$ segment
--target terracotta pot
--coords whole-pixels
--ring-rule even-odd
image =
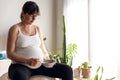
[[[82,70],[82,74],[83,78],[90,78],[91,74],[91,68],[81,68]]]

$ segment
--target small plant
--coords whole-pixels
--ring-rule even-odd
[[[103,72],[104,70],[102,66],[99,66],[97,69],[94,79],[95,80],[102,80]]]
[[[104,68],[101,66],[99,66],[96,71],[96,73],[94,77],[94,80],[102,80],[103,76]],[[113,78],[105,79],[106,80],[114,80],[115,78],[116,77],[111,77]]]
[[[82,68],[89,68],[90,67],[88,62],[83,62],[82,64]]]
[[[82,74],[83,78],[89,78],[91,74],[91,67],[88,62],[83,62],[81,66]]]

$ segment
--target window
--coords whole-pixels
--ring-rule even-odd
[[[88,0],[64,0],[64,13],[66,21],[66,29],[67,41],[68,45],[70,43],[76,43],[78,47],[78,55],[75,60],[74,61],[74,62],[73,67],[80,66],[83,61],[88,61]],[[76,60],[77,58],[77,61],[75,61]]]
[[[93,68],[93,73],[94,73],[99,65],[104,67],[104,79],[113,77],[117,77],[116,78],[115,80],[119,80],[120,78],[120,62],[119,64],[120,58],[119,60],[120,54],[120,31],[120,9],[119,11],[120,5],[119,6],[120,2],[119,0],[90,0],[88,3],[88,0],[64,0],[64,14],[66,18],[67,34],[67,42],[70,43],[76,43],[78,46],[78,56],[76,57],[77,61],[74,61],[74,66],[80,65],[83,61],[85,61],[89,60],[90,61]],[[94,77],[94,74],[93,75]]]

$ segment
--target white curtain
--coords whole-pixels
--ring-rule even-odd
[[[107,78],[116,77],[116,79],[114,80],[120,80],[120,65],[119,61],[120,61],[119,57],[120,51],[120,0],[90,0],[89,3],[89,19],[90,37],[90,46],[91,50],[90,54],[93,56],[91,56],[92,62],[93,70],[97,70],[96,69],[99,65],[104,67],[104,75],[103,73],[104,79],[102,80],[105,80]]]
[[[72,43],[76,43],[78,47],[78,54],[74,60],[73,64],[73,68],[74,67],[80,66],[82,62],[87,61],[88,61],[88,0],[64,0],[64,12],[66,24],[67,40],[67,44]]]

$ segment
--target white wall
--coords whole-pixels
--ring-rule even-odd
[[[9,28],[14,24],[19,22],[20,20],[19,15],[20,17],[21,9],[25,1],[28,1],[26,0],[0,0],[0,50],[4,50],[6,47],[7,33]],[[56,30],[55,25],[56,25],[55,21],[56,17],[55,12],[56,11],[55,8],[56,10],[55,3],[57,1],[53,0],[32,0],[34,1],[39,5],[41,14],[40,19],[36,21],[36,23],[42,30],[42,32],[45,38],[46,36],[47,38],[46,42],[48,50],[54,49],[56,45],[55,44],[56,40],[55,39],[55,28]]]
[[[63,34],[62,27],[62,23],[63,9],[63,0],[57,0],[56,3],[56,47],[58,48],[62,48],[63,46]]]

